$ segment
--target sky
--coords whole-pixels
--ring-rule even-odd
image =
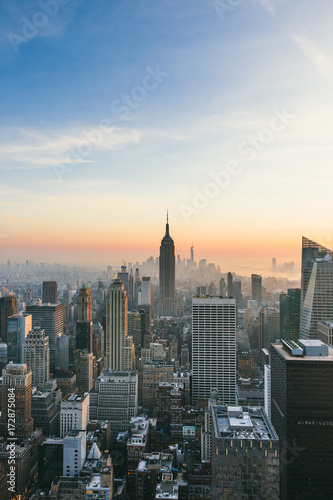
[[[333,5],[332,0],[321,0],[320,6],[311,0],[132,0],[15,0],[4,0],[0,6],[0,261],[82,262],[102,265],[157,256],[165,228],[166,210],[169,209],[170,229],[178,253],[187,258],[193,241],[197,259],[204,258],[224,266],[232,262],[268,261],[275,256],[279,262],[293,260],[299,263],[302,234],[328,247],[333,245],[333,233],[329,221],[332,205],[333,32],[331,28]]]

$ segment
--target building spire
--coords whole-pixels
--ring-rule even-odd
[[[166,228],[166,232],[165,236],[169,236],[167,237],[171,236],[169,234],[169,223],[168,212],[168,208],[167,210],[167,219]]]

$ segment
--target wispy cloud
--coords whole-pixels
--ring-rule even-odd
[[[96,134],[98,129],[87,126],[83,128],[75,127],[59,130],[49,130],[45,132],[32,128],[14,128],[0,131],[3,138],[5,133],[7,137],[0,142],[0,169],[17,168],[41,168],[59,164],[66,161],[68,155],[73,149],[78,148],[88,142]],[[139,131],[135,129],[112,128],[106,133],[99,135],[100,139],[94,146],[94,151],[111,151],[120,149],[125,147],[129,144],[137,143],[140,141],[141,135]],[[91,157],[88,159],[82,158],[79,162],[92,162],[95,160]]]
[[[323,50],[312,40],[306,35],[300,35],[294,34],[293,38],[296,43],[303,52],[308,59],[317,67],[317,69],[323,72],[328,73],[332,71],[332,64],[329,58]]]
[[[275,13],[274,5],[273,4],[271,0],[255,0],[256,3],[258,3],[264,7],[268,12],[272,14]]]

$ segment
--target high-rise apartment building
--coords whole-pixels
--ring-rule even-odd
[[[33,420],[31,416],[32,375],[31,371],[28,371],[26,364],[19,364],[9,363],[2,372],[2,411],[0,419],[0,436],[8,436],[11,429],[15,431],[15,437],[23,438],[30,437],[33,431]],[[9,404],[14,404],[15,411],[13,412]],[[10,421],[15,426],[15,430],[9,426]],[[10,416],[12,413],[14,417]]]
[[[192,368],[193,372],[192,383],[192,401],[195,405],[199,399],[210,399],[211,388],[216,388],[220,398],[224,404],[232,405],[236,403],[236,302],[234,298],[224,297],[197,297],[192,298]]]
[[[106,304],[106,367],[112,370],[132,370],[134,367],[135,352],[132,338],[128,336],[127,296],[122,282],[118,279],[114,279],[110,286]]]
[[[7,323],[8,317],[16,315],[17,313],[16,299],[15,296],[9,295],[0,298],[0,335],[2,343],[7,343]]]
[[[281,498],[285,499],[314,498],[331,498],[333,489],[333,477],[330,466],[333,462],[333,421],[332,417],[333,399],[332,381],[333,377],[333,348],[329,347],[318,340],[312,340],[300,339],[298,344],[282,340],[282,344],[271,344],[271,401],[272,423],[280,439],[282,460],[281,481]]]
[[[317,339],[317,322],[333,317],[333,267],[332,252],[317,245],[318,247],[306,246],[307,240],[303,238],[302,267],[302,281],[301,302],[300,325],[300,338],[307,339]],[[322,255],[326,255],[317,257],[315,255]]]
[[[55,357],[56,339],[61,336],[62,336],[64,328],[64,314],[65,304],[46,304],[38,305],[34,304],[26,307],[26,312],[32,315],[32,327],[40,326],[45,331],[45,335],[49,337],[50,359],[50,371],[52,372],[55,368]]]
[[[42,285],[42,302],[48,304],[48,303],[52,304],[56,304],[58,303],[57,296],[57,282],[55,281],[44,281]]]
[[[86,285],[85,285],[79,290],[78,307],[78,321],[91,322],[92,320],[92,301],[90,288]]]
[[[45,336],[45,331],[38,327],[36,327],[29,332],[24,342],[23,349],[23,360],[32,374],[32,386],[44,387],[49,382],[50,362],[49,338]]]
[[[252,299],[256,301],[258,306],[259,308],[262,302],[262,275],[252,274],[251,278],[252,292]]]
[[[10,316],[7,321],[7,336],[8,358],[9,362],[19,363],[23,363],[23,345],[26,338],[29,332],[32,328],[32,318],[31,314],[25,313],[18,315]]]
[[[165,235],[161,241],[159,261],[159,313],[163,316],[175,316],[177,312],[176,281],[176,268],[175,247],[174,242],[170,235],[168,217],[167,218],[166,231]]]

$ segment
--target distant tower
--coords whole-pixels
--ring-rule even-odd
[[[90,288],[86,285],[85,285],[80,289],[79,293],[78,312],[78,321],[92,321],[92,304],[91,293]]]
[[[42,285],[42,302],[45,303],[56,304],[57,302],[57,282],[55,281],[44,281]]]
[[[272,271],[275,272],[277,267],[277,262],[276,258],[273,258],[272,261]]]
[[[177,303],[176,298],[176,270],[175,249],[174,242],[169,233],[169,227],[168,216],[167,214],[166,232],[164,237],[161,241],[159,263],[159,296],[160,314],[166,316],[172,316],[176,315],[176,307]]]
[[[252,290],[252,300],[256,300],[258,308],[259,306],[260,308],[262,301],[262,276],[256,274],[252,274],[251,278]]]
[[[142,287],[141,304],[139,305],[151,305],[151,278],[149,277],[143,277],[142,280]]]
[[[121,267],[121,271],[119,272],[118,273],[118,279],[124,284],[124,288],[126,292],[127,297],[129,297],[129,276],[127,270],[127,268],[125,263],[125,261]]]
[[[191,254],[191,262],[194,263],[194,249],[193,242],[190,250]]]
[[[227,279],[228,296],[231,297],[233,296],[233,276],[231,272],[228,272]]]

